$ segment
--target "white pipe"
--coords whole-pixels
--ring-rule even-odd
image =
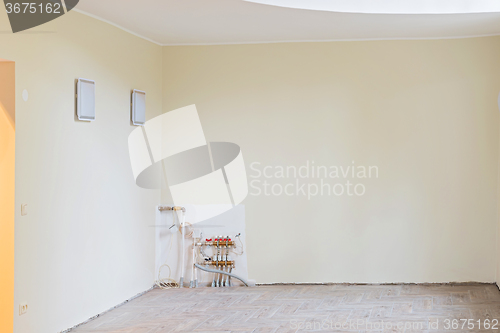
[[[230,286],[229,287],[231,286],[230,280],[230,276],[228,274],[226,281],[226,286]],[[229,269],[229,273],[233,272],[232,271],[232,266],[230,266]]]
[[[216,278],[217,274],[214,274],[213,276],[212,287],[216,287]],[[217,249],[215,250],[213,250],[213,252],[215,251],[215,255],[218,256]],[[217,239],[217,236],[214,236],[213,238],[214,240]],[[217,258],[214,259],[217,260]]]
[[[215,283],[216,274],[213,275],[212,285],[210,286],[215,287],[216,286]]]
[[[218,269],[219,265],[219,261],[221,260],[220,253],[221,248],[220,245],[220,239],[223,237],[221,236],[217,236],[217,256],[216,261],[217,271],[221,271]],[[219,287],[220,274],[217,273],[216,276],[216,287]]]
[[[223,285],[224,287],[228,287],[228,284],[226,283],[227,281],[227,277],[225,280],[223,275]],[[225,272],[229,273],[229,268],[227,265],[224,269]]]
[[[183,211],[182,214],[182,225],[181,223],[182,231],[181,235],[182,239],[181,244],[182,255],[181,274],[179,285],[180,288],[183,288],[184,281],[185,265],[185,219],[185,215]]]
[[[224,274],[237,279],[244,283],[248,288],[248,283],[243,279],[231,273],[224,272],[220,270],[206,268],[197,264],[195,264],[196,267],[201,270],[213,273],[217,273]]]
[[[192,260],[191,275],[190,288],[196,287],[195,286],[195,265],[194,267],[195,259],[195,248],[196,240],[193,236],[192,256]]]

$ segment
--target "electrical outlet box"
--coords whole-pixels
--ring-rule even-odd
[[[27,214],[27,204],[22,204],[21,207],[21,214],[22,216],[26,216]]]
[[[23,314],[27,313],[28,308],[28,304],[26,303],[21,303],[19,306],[19,315],[23,315]]]

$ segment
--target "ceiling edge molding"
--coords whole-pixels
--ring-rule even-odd
[[[76,8],[75,8],[71,10],[73,11],[85,15],[103,22],[113,26],[130,34],[160,46],[166,46],[162,44],[147,37],[141,35],[121,26],[108,20],[102,18],[98,16],[84,11]]]
[[[437,37],[413,37],[377,38],[370,38],[348,39],[339,39],[317,40],[291,40],[265,41],[243,42],[231,42],[209,43],[176,43],[160,44],[163,46],[206,46],[229,45],[244,45],[267,44],[290,43],[311,43],[334,42],[349,42],[372,41],[401,41],[424,40],[447,40],[462,39],[479,38],[500,36],[500,33],[496,33],[492,34],[475,35],[459,36]]]

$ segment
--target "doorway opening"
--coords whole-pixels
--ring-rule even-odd
[[[13,332],[14,306],[14,239],[15,205],[15,62],[0,59],[0,273],[0,286],[2,286],[2,297],[0,297],[0,332]]]

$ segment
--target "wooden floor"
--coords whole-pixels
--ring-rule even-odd
[[[180,289],[165,290],[155,289],[130,302],[70,331],[73,332],[132,332],[136,333],[179,332],[304,332],[308,331],[355,332],[498,332],[500,324],[489,328],[488,323],[494,325],[500,317],[500,293],[495,285],[368,285],[299,285],[295,286],[272,286],[216,288]]]

